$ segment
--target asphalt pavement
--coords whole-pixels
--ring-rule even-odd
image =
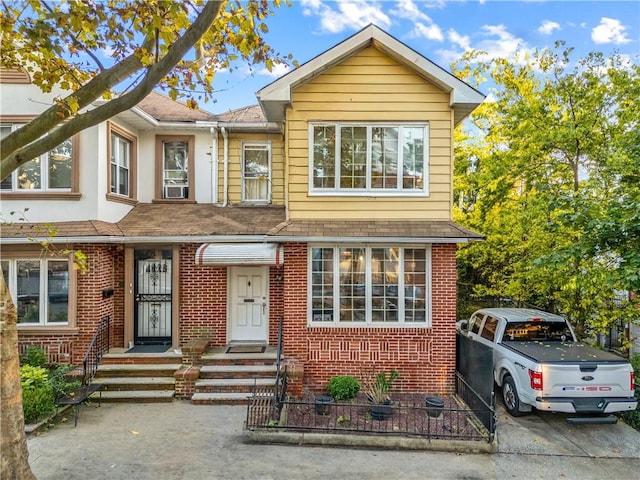
[[[622,479],[640,478],[640,433],[621,423],[614,425],[568,425],[562,416],[545,413],[514,419],[499,408],[498,435],[498,454],[482,454],[333,447],[317,447],[245,443],[242,429],[247,407],[193,405],[185,400],[164,404],[90,404],[82,406],[78,426],[74,428],[72,413],[68,420],[28,437],[31,468],[39,480],[107,479],[111,480],[218,479],[274,479],[283,480],[328,479],[543,479]]]

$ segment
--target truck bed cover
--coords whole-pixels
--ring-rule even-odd
[[[592,362],[629,363],[626,359],[612,353],[600,350],[583,343],[567,342],[514,341],[505,341],[500,344],[514,350],[540,363],[569,362],[581,363]]]

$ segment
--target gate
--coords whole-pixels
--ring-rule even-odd
[[[170,345],[172,328],[172,262],[170,250],[154,251],[142,250],[136,252],[136,280],[134,341],[136,345],[155,344]]]

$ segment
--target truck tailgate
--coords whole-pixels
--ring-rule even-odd
[[[570,363],[542,364],[543,376],[543,397],[630,397],[630,372],[626,363],[586,362],[582,364]]]

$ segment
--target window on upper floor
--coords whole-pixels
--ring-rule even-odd
[[[157,184],[156,200],[174,201],[179,200],[195,200],[194,183],[194,146],[195,140],[193,136],[162,136],[157,138],[156,147],[157,160],[156,164],[159,177]]]
[[[31,193],[54,192],[59,193],[78,192],[77,177],[73,172],[77,167],[78,136],[74,137],[65,141],[50,151],[22,165],[1,182],[0,187],[2,193],[18,192],[22,194]],[[0,123],[0,138],[4,138],[23,124],[11,123]]]
[[[310,324],[320,325],[415,326],[430,326],[430,249],[390,246],[371,247],[367,246],[315,246],[310,249],[309,268]]]
[[[108,183],[109,187],[107,197],[111,200],[128,202],[132,200],[135,202],[136,195],[137,149],[137,140],[135,136],[112,123],[108,121],[108,136],[109,134],[108,155],[110,162],[108,172]]]
[[[15,258],[3,258],[0,262],[5,282],[16,304],[19,325],[46,326],[68,326],[71,320],[70,295],[73,268],[69,266],[71,262],[68,258],[43,258],[26,256]]]
[[[242,155],[243,173],[242,180],[243,184],[242,191],[242,200],[245,202],[266,203],[270,203],[271,199],[271,147],[269,143],[248,143],[243,143],[242,150]]]
[[[373,124],[331,123],[311,123],[309,129],[310,143],[310,193],[327,194],[381,196],[386,195],[400,196],[427,195],[428,145],[428,124]]]

